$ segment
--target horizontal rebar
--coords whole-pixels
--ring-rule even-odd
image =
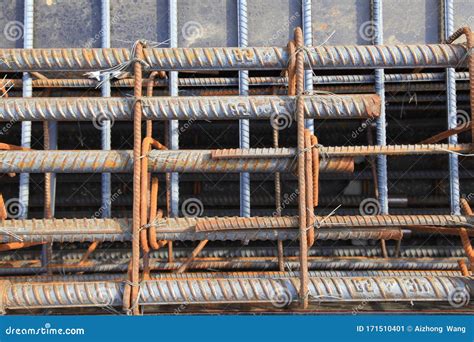
[[[100,87],[100,82],[93,79],[36,79],[32,81],[32,87],[43,88],[85,88]],[[197,77],[193,78],[178,78],[178,85],[181,87],[205,87],[238,86],[238,78],[234,77]],[[314,76],[312,81],[316,84],[347,84],[374,83],[374,75],[329,75],[327,76]],[[415,73],[413,74],[385,74],[385,83],[410,82],[420,82],[445,81],[445,73]],[[288,77],[273,77],[249,77],[249,84],[259,86],[287,85],[288,81]],[[110,81],[112,87],[133,87],[133,79],[114,79]],[[153,82],[153,87],[164,87],[168,86],[168,79],[153,79],[155,80],[143,79],[144,85]],[[21,87],[24,82],[20,79],[3,79],[0,83],[6,86]],[[468,72],[456,72],[456,81],[464,81],[469,79]]]
[[[132,173],[133,161],[132,151],[122,150],[103,151],[99,150],[75,151],[55,150],[39,151],[0,151],[0,173],[44,173],[48,172],[59,173],[101,173],[105,172],[116,173]],[[148,164],[150,172],[159,173],[173,172],[186,173],[196,173],[200,172],[213,173],[227,173],[250,172],[256,173],[293,172],[295,165],[294,158],[281,158],[267,159],[263,158],[247,159],[219,160],[212,159],[212,150],[153,150],[148,153]],[[320,162],[320,172],[354,172],[354,159],[349,157],[342,158],[329,158]]]
[[[241,217],[203,218],[168,218],[155,220],[151,225],[156,228],[157,239],[165,240],[274,240],[278,238],[290,240],[297,238],[298,216],[289,217],[257,217],[245,218]],[[21,240],[27,242],[60,241],[90,241],[94,239],[101,241],[129,240],[131,228],[129,219],[45,219],[41,220],[8,220],[0,221],[0,241],[8,242]],[[401,238],[401,233],[398,227],[434,226],[455,228],[462,227],[471,227],[474,222],[474,218],[469,216],[437,215],[382,215],[370,216],[332,216],[326,217],[316,216],[316,226],[322,228],[315,231],[319,234],[318,239],[344,239],[355,238],[358,234],[370,240],[384,234],[396,239]],[[380,229],[380,227],[393,229]]]
[[[150,120],[218,120],[241,119],[269,119],[275,117],[293,121],[296,97],[292,96],[230,96],[170,97],[145,97],[141,99],[143,110],[143,119]],[[135,99],[123,97],[100,98],[84,97],[68,98],[63,96],[54,98],[8,98],[0,100],[0,121],[93,121],[100,126],[104,120],[118,121],[131,120]],[[380,112],[380,102],[377,95],[320,95],[304,96],[305,104],[305,116],[309,118],[322,119],[341,119],[377,117]]]
[[[308,257],[308,267],[320,276],[354,276],[357,272],[359,276],[408,275],[435,275],[440,271],[451,271],[443,275],[459,275],[459,268],[458,261],[466,259],[454,258],[434,258],[415,259],[385,258],[320,258]],[[187,270],[204,271],[228,270],[235,271],[246,271],[246,273],[226,273],[225,277],[230,278],[236,275],[243,277],[252,277],[255,273],[250,271],[266,271],[265,276],[270,277],[274,276],[271,272],[279,269],[277,258],[260,258],[222,259],[218,260],[212,259],[199,259],[193,260],[187,265]],[[32,266],[31,260],[28,266],[5,266],[0,264],[0,273],[2,277],[6,275],[37,275],[48,271],[53,273],[112,272],[126,272],[130,260],[122,260],[118,262],[88,262],[85,266],[77,263],[73,264],[49,264],[47,268],[40,265]],[[186,259],[175,260],[171,262],[149,258],[148,266],[151,271],[172,271],[177,270],[185,263]],[[223,277],[223,273],[183,273],[181,278],[210,278]],[[285,258],[285,270],[298,271],[300,266],[296,257]],[[157,273],[154,278],[167,278],[171,275]],[[81,280],[110,280],[106,278],[102,279],[97,276],[96,278]],[[46,277],[39,277],[41,281],[48,281]],[[36,282],[35,276],[28,280]],[[143,262],[139,266],[143,270]]]
[[[459,153],[471,153],[474,149],[474,144],[419,144],[415,145],[408,145],[360,146],[316,146],[321,156],[333,157],[352,156],[352,157],[378,155],[382,154],[392,156],[430,154],[444,154],[452,152]],[[287,158],[296,156],[296,148],[251,148],[249,149],[221,149],[212,151],[212,158],[226,160],[237,158],[241,159],[248,158]]]
[[[254,257],[277,257],[277,249],[274,247],[262,246],[241,246],[235,247],[229,246],[227,247],[207,247],[201,251],[199,256],[202,258],[231,258]],[[374,246],[340,246],[336,247],[326,246],[319,246],[308,249],[308,257],[318,256],[331,257],[378,257],[382,256],[381,248]],[[460,246],[401,246],[400,251],[400,257],[409,258],[456,258],[465,257],[464,249]],[[128,261],[131,256],[131,251],[126,249],[105,248],[107,249],[97,249],[88,259],[96,261],[118,263],[124,261]],[[53,260],[59,260],[63,262],[72,262],[79,261],[87,250],[79,249],[73,250],[54,250],[52,256]],[[14,253],[5,254],[5,253],[0,254],[0,261],[4,262],[11,261],[19,261],[30,260],[39,258],[39,251],[33,251],[19,250]],[[193,248],[173,248],[173,257],[177,259],[187,257],[192,253]],[[156,250],[150,251],[149,255],[150,259],[168,259],[168,251],[165,249]],[[299,249],[292,246],[285,246],[284,251],[284,256],[296,256]],[[393,256],[394,250],[390,248],[388,251],[389,256]]]
[[[32,242],[64,242],[107,241],[131,241],[131,219],[48,219],[34,220],[8,220],[0,221],[0,242],[13,242],[17,241]],[[192,229],[181,226],[181,230],[165,229],[161,228],[162,223],[172,227],[177,224],[183,225],[183,222],[195,222],[195,219],[187,218],[175,218],[173,222],[167,222],[155,221],[158,228],[156,234],[158,240],[184,240],[192,241],[196,240],[237,241],[270,240],[295,240],[298,236],[297,229],[281,228],[275,228],[238,231],[197,232]],[[402,236],[401,230],[396,228],[386,229],[364,229],[333,228],[317,230],[316,235],[319,240],[376,239],[399,240]],[[285,227],[279,222],[279,227]]]
[[[166,279],[142,281],[140,285],[139,305],[195,304],[268,303],[282,308],[298,300],[299,277],[266,278],[262,276],[253,278],[179,279]],[[393,301],[401,302],[406,301],[451,301],[455,291],[464,291],[466,296],[473,294],[473,280],[466,277],[446,277],[401,276],[397,277],[309,277],[309,301],[315,303],[327,302],[358,301],[370,302]],[[109,306],[121,306],[125,282],[63,282],[41,283],[15,283],[4,281],[0,283],[2,297],[1,302],[4,309],[52,308],[92,306],[100,307]]]
[[[468,51],[464,45],[456,44],[434,44],[430,45],[384,45],[380,46],[362,45],[328,46],[305,47],[305,67],[315,69],[329,68],[334,69],[403,68],[411,68],[428,67],[433,68],[460,67],[465,65],[465,57]],[[286,69],[290,57],[286,48],[276,47],[257,47],[241,48],[228,47],[224,48],[154,48],[144,49],[144,63],[146,68],[150,70],[245,70],[268,69]],[[131,51],[125,48],[93,49],[73,48],[57,49],[0,49],[0,72],[45,71],[88,71],[115,68],[120,66],[127,67],[132,61]]]

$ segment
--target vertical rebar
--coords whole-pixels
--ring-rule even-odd
[[[33,36],[34,16],[34,0],[25,0],[24,5],[24,22],[23,31],[24,37],[23,46],[25,49],[29,49],[33,48],[33,42],[34,34]],[[20,174],[19,187],[19,200],[21,208],[21,218],[27,218],[28,214],[29,198],[29,174],[27,173]],[[23,121],[21,124],[21,147],[31,148],[31,122],[27,121]],[[29,73],[25,72],[23,75],[23,87],[22,92],[23,97],[32,97],[33,92],[32,85],[32,79]]]
[[[380,98],[381,105],[381,109],[379,117],[377,120],[376,131],[377,145],[386,145],[386,122],[385,99],[384,69],[375,69],[375,89],[377,94]],[[378,199],[379,200],[382,214],[388,214],[388,197],[387,164],[387,158],[384,154],[377,156],[377,167]],[[374,45],[383,45],[383,17],[382,10],[383,4],[382,0],[373,0],[372,7],[372,15],[374,39]]]
[[[238,47],[248,47],[248,29],[247,6],[247,0],[238,0]],[[250,177],[249,173],[240,173],[240,216],[245,217],[250,217]],[[240,148],[250,148],[250,133],[249,135],[250,124],[249,120],[245,119],[243,120],[239,120],[239,144]],[[239,94],[243,96],[248,96],[249,88],[249,73],[246,69],[239,71]]]
[[[455,68],[447,68],[446,70],[447,122],[448,129],[454,129],[457,125],[457,108]],[[460,205],[459,201],[460,195],[459,174],[458,156],[455,154],[449,154],[449,173],[450,195],[450,206],[452,214],[456,215],[460,214]],[[454,9],[453,0],[442,0],[443,19],[442,30],[442,41],[446,41],[451,36],[454,31]],[[453,135],[448,138],[448,142],[451,144],[457,144],[458,140],[457,135]]]
[[[140,211],[141,189],[141,127],[142,105],[141,101],[142,93],[142,66],[141,61],[143,58],[143,46],[141,42],[136,43],[136,57],[137,61],[134,64],[134,95],[135,99],[133,123],[134,144],[133,155],[134,159],[133,168],[133,216],[132,239],[132,275],[131,280],[132,284],[130,301],[133,314],[139,314],[139,308],[138,303],[139,285],[140,237]]]
[[[304,46],[313,46],[312,27],[312,0],[303,0],[302,6],[303,18],[302,20],[304,37]],[[310,93],[313,91],[313,70],[305,70],[305,92]],[[305,125],[312,135],[314,132],[314,120],[309,119],[305,121]]]
[[[178,46],[178,29],[177,0],[169,0],[169,25],[170,47],[174,48]],[[178,173],[172,173],[170,177],[170,217],[178,216],[179,206],[179,177]],[[179,149],[179,120],[171,120],[169,123],[169,149],[174,150]],[[170,96],[178,96],[178,72],[172,70],[169,74],[169,82]]]
[[[306,199],[305,164],[305,133],[304,110],[304,102],[302,96],[304,89],[304,51],[301,49],[303,45],[303,36],[301,28],[297,27],[295,30],[295,42],[297,51],[296,58],[296,90],[297,100],[296,111],[298,164],[297,168],[298,172],[298,192],[299,200],[298,204],[299,220],[300,258],[300,277],[301,281],[300,288],[300,297],[303,308],[307,308],[308,304],[308,283],[309,279],[308,270],[308,249],[306,211],[307,213]],[[307,190],[312,192],[312,189]]]
[[[101,46],[104,48],[110,48],[110,0],[102,0],[101,5],[101,25],[102,39]],[[111,216],[111,173],[102,173],[102,217],[106,218]],[[111,150],[111,120],[104,120],[101,126],[102,150]],[[101,93],[103,97],[111,97],[111,88],[109,76],[105,75],[102,80]]]

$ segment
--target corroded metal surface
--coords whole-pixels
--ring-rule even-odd
[[[95,173],[100,172],[123,173],[131,173],[133,164],[132,151],[126,150],[102,151],[49,151],[0,151],[0,173],[18,172],[41,173],[47,172],[62,173]],[[250,172],[258,173],[287,172],[292,172],[295,166],[293,158],[285,158],[265,159],[259,158],[249,159],[217,160],[212,158],[212,152],[208,150],[153,150],[148,153],[148,166],[150,172],[161,173],[171,172],[190,173],[200,172],[217,173],[227,173]],[[332,158],[320,162],[320,172],[353,172],[354,166],[354,159],[350,157]]]
[[[446,67],[463,65],[463,59],[467,51],[466,47],[462,45],[435,44],[431,45],[333,46],[307,47],[305,66],[315,69],[323,68],[346,69],[389,68]],[[289,57],[286,48],[272,47],[249,48],[184,48],[164,49],[158,48],[144,49],[144,62],[150,70],[222,70],[285,69]],[[14,49],[0,49],[0,71],[89,71],[113,68],[132,61],[129,49],[118,49],[32,49],[28,50]]]
[[[257,277],[259,278],[173,279],[165,279],[145,281],[141,283],[139,301],[141,305],[198,304],[241,303],[282,303],[282,307],[292,304],[298,299],[299,277],[284,277],[278,278]],[[352,301],[448,301],[453,292],[460,288],[472,293],[473,280],[465,277],[446,277],[401,276],[397,277],[309,277],[309,299],[312,303]],[[65,282],[43,283],[12,283],[4,280],[1,284],[3,309],[93,306],[99,307],[108,306],[120,306],[124,285],[120,282]]]
[[[143,107],[143,118],[147,120],[218,120],[241,119],[269,119],[274,115],[289,116],[293,115],[296,98],[292,96],[210,97],[146,97],[141,100]],[[132,120],[133,98],[92,98],[80,97],[78,98],[11,98],[0,101],[0,120],[5,121],[38,121],[49,120],[72,121],[100,121],[109,119],[115,121]],[[371,95],[346,96],[342,95],[324,95],[322,96],[305,96],[305,117],[310,118],[325,119],[364,118],[377,116],[380,109],[380,102],[377,96]]]

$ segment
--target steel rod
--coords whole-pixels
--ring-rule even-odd
[[[428,45],[382,45],[378,46],[360,45],[330,46],[307,47],[305,67],[316,69],[337,69],[418,68],[424,67],[435,68],[460,67],[465,65],[466,46],[459,44],[432,44]],[[288,53],[286,48],[278,47],[257,47],[241,48],[221,47],[219,48],[152,48],[144,49],[144,61],[151,70],[179,71],[186,70],[230,70],[285,69],[288,61]],[[0,72],[39,71],[87,71],[114,68],[132,62],[131,50],[125,48],[95,49],[69,48],[65,49],[0,49]]]

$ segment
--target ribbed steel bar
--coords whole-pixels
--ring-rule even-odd
[[[377,94],[381,100],[381,111],[376,123],[376,137],[377,145],[382,146],[386,145],[386,127],[385,104],[385,98],[384,69],[375,69],[375,89]],[[381,210],[383,214],[388,214],[388,193],[387,158],[384,154],[377,156],[377,197],[380,203]],[[372,19],[374,39],[374,45],[383,45],[383,19],[382,0],[372,0]]]
[[[312,0],[302,0],[302,22],[304,38],[304,45],[308,47],[313,46],[312,23]],[[304,89],[306,93],[311,94],[313,91],[313,70],[305,70],[304,77]],[[305,120],[305,127],[310,130],[310,133],[314,133],[314,120]]]
[[[280,308],[291,304],[298,299],[299,277],[265,278],[244,278],[190,279],[169,279],[151,280],[142,282],[139,305],[200,304],[263,303],[279,305]],[[446,277],[401,276],[397,277],[309,277],[308,298],[313,303],[350,301],[383,302],[451,301],[454,291],[464,290],[467,295],[472,295],[473,281],[466,277]],[[9,309],[52,308],[92,306],[98,307],[122,305],[123,282],[65,282],[43,283],[12,283],[4,280],[1,284],[2,302],[2,310]]]
[[[305,133],[304,110],[304,104],[301,97],[304,91],[304,52],[302,49],[304,44],[302,31],[300,27],[296,27],[294,31],[294,43],[297,50],[295,71],[297,100],[294,115],[297,126],[297,152],[296,159],[297,163],[298,193],[298,221],[300,254],[299,258],[300,266],[300,286],[298,292],[300,302],[303,308],[307,308],[308,304],[308,268],[307,251],[309,242],[312,243],[307,238],[309,234],[308,229],[313,230],[313,227],[309,226],[307,221],[308,209],[306,199],[306,191],[312,191],[312,189],[306,189],[306,164],[308,161],[305,157]]]
[[[178,46],[178,13],[177,0],[168,0],[169,10],[169,35],[170,49],[166,51],[176,51]],[[170,209],[168,214],[174,216],[178,216],[179,212],[179,177],[178,173],[174,172],[169,175],[169,201]],[[168,148],[171,150],[179,150],[179,119],[182,119],[174,115],[177,108],[170,107],[166,109],[168,113],[173,114],[171,119],[175,119],[168,122]],[[177,71],[169,71],[169,89],[171,97],[178,97],[178,83],[179,75]],[[188,117],[183,119],[190,120],[190,118]],[[143,108],[146,109],[146,105],[144,104]],[[167,53],[165,59],[169,56]],[[191,110],[194,111],[194,107],[192,107]],[[163,57],[157,57],[161,59]]]
[[[200,252],[200,257],[205,258],[235,258],[278,257],[278,250],[273,246],[243,246],[215,247],[209,246]],[[308,257],[369,257],[373,258],[382,256],[380,247],[374,246],[318,246],[308,249]],[[407,258],[428,258],[441,259],[441,258],[458,259],[466,256],[463,247],[449,246],[401,246],[400,251],[400,257]],[[109,248],[98,249],[90,256],[90,260],[100,262],[118,263],[129,260],[131,256],[131,251],[126,249]],[[31,250],[19,250],[14,253],[4,253],[0,254],[0,262],[23,261],[27,261],[39,258],[39,251]],[[71,263],[78,262],[87,250],[81,249],[68,250],[62,249],[53,251],[53,260],[59,260],[64,263]],[[176,248],[173,250],[175,259],[187,258],[193,250],[189,248]],[[150,251],[150,259],[168,259],[168,251],[165,249]],[[298,255],[299,248],[292,246],[285,246],[284,251],[284,255],[289,257]],[[389,247],[388,252],[389,256],[394,256],[394,250]],[[430,268],[427,264],[425,268]]]
[[[315,276],[337,276],[341,277],[354,276],[434,276],[438,275],[453,276],[460,275],[458,261],[465,260],[457,258],[416,259],[412,260],[392,258],[349,259],[339,258],[318,258],[310,257],[308,260],[309,274]],[[217,273],[185,273],[181,278],[218,278],[223,276],[227,278],[240,277],[254,277],[259,274],[254,271],[265,271],[265,276],[269,278],[276,277],[271,271],[278,271],[278,261],[274,258],[257,258],[235,259],[203,259],[193,260],[186,264],[187,270],[200,271],[221,270],[240,271],[235,273],[225,273],[225,275]],[[128,261],[122,260],[118,262],[90,262],[86,265],[72,264],[51,264],[49,270],[55,273],[72,272],[76,273],[89,272],[126,272],[128,265]],[[37,275],[45,270],[38,266],[32,266],[30,261],[29,266],[5,266],[0,264],[0,274],[3,280],[5,275]],[[171,263],[163,260],[150,259],[148,267],[152,271],[176,271],[185,264],[186,260],[176,260]],[[299,270],[299,264],[296,257],[290,257],[285,262],[285,269],[293,271]],[[153,278],[157,279],[173,277],[179,277],[180,273],[171,274],[154,274]],[[39,276],[30,276],[30,281],[48,281],[48,277]],[[83,280],[112,280],[106,273],[102,273],[105,277],[101,279],[97,277]],[[276,272],[276,276],[282,276]],[[126,277],[123,273],[122,279]],[[70,280],[75,280],[72,276]]]
[[[23,37],[23,47],[26,49],[33,49],[34,13],[34,0],[25,0],[24,5],[24,16],[23,27],[21,28]],[[28,215],[29,193],[29,174],[20,174],[19,187],[19,202],[22,209],[19,215],[25,219]],[[31,133],[32,123],[28,121],[21,122],[21,146],[27,148],[31,148]],[[30,73],[25,72],[23,75],[23,82],[22,97],[29,98],[33,96],[32,79]]]
[[[436,68],[456,67],[465,65],[464,58],[467,52],[465,45],[459,44],[432,44],[430,45],[391,45],[371,46],[365,45],[322,46],[306,48],[306,68],[321,69],[350,69],[399,68],[419,68],[423,67]],[[169,70],[173,71],[192,70],[230,70],[285,69],[288,62],[288,53],[286,48],[278,47],[259,47],[239,48],[226,47],[222,48],[150,48],[144,50],[144,61],[151,70]],[[131,50],[125,48],[97,49],[68,48],[64,49],[0,49],[0,72],[39,71],[86,71],[112,68],[132,62]]]
[[[60,173],[132,172],[133,160],[132,152],[124,150],[102,151],[66,151],[0,151],[0,173],[20,172],[39,173],[51,172]],[[214,173],[263,172],[267,173],[280,172],[292,172],[295,167],[294,158],[267,158],[220,160],[213,159],[211,150],[168,150],[164,151],[153,150],[148,153],[148,166],[150,172],[161,173],[173,172],[186,173],[198,173],[205,172]],[[354,159],[350,157],[342,158],[329,158],[320,163],[320,172],[353,172],[354,166]]]
[[[244,48],[248,47],[248,23],[247,4],[247,0],[238,0],[238,43],[239,47]],[[240,173],[240,216],[246,217],[250,217],[250,175],[247,173]],[[239,144],[240,148],[250,148],[250,123],[248,119],[239,120]],[[239,70],[239,95],[244,96],[249,96],[249,74],[248,70]]]
[[[415,145],[393,145],[375,146],[371,145],[365,146],[337,146],[319,147],[319,154],[323,157],[363,156],[378,155],[388,155],[392,156],[411,155],[439,154],[454,153],[469,153],[474,150],[474,144],[457,144],[453,145],[447,144],[419,144]],[[227,149],[213,150],[211,153],[213,159],[220,160],[231,160],[235,158],[243,159],[248,158],[290,158],[296,156],[296,149],[292,148],[264,148],[260,149],[254,148],[249,149]]]
[[[34,79],[32,82],[32,87],[45,88],[51,87],[56,88],[93,88],[99,86],[99,81],[91,79]],[[181,87],[207,87],[238,86],[240,79],[233,77],[198,77],[194,78],[178,78],[178,85]],[[322,76],[313,76],[312,81],[316,84],[370,84],[374,83],[375,79],[374,75],[326,75]],[[445,73],[427,73],[399,74],[385,74],[385,83],[414,82],[440,82],[445,80]],[[249,85],[264,86],[286,86],[288,81],[287,77],[249,77]],[[133,80],[129,79],[110,80],[112,87],[133,87]],[[13,85],[13,87],[21,87],[23,83],[21,79],[1,79],[0,84],[4,84]],[[468,72],[456,72],[455,77],[457,81],[465,81],[469,79]],[[168,85],[168,80],[162,79],[155,79],[152,84],[156,87],[163,87]],[[146,78],[143,82],[150,82]]]
[[[0,222],[0,242],[13,242],[17,241],[30,242],[54,242],[117,241],[130,241],[132,235],[131,220],[127,219],[44,219],[42,220],[8,220]],[[200,221],[190,218],[171,218],[157,221],[153,226],[156,230],[156,236],[158,240],[168,240],[195,241],[199,240],[234,241],[277,240],[294,240],[298,238],[297,217],[265,218],[240,218],[240,219],[255,220],[261,225],[253,224],[253,227],[259,227],[263,229],[244,229],[236,230],[224,224],[235,223],[231,220],[218,222],[219,226],[214,229],[197,231],[196,225]],[[399,239],[403,236],[401,230],[395,227],[409,223],[405,218],[402,224],[396,225],[397,221],[392,222],[392,228],[374,229],[370,227],[382,227],[385,221],[373,222],[359,222],[355,230],[345,221],[340,222],[339,226],[322,224],[322,228],[315,230],[317,240],[377,239]],[[439,217],[435,222],[445,222],[447,218]],[[420,218],[417,222],[425,223]],[[455,226],[456,222],[448,222]],[[463,221],[462,215],[458,221]],[[197,219],[202,221],[207,219]],[[364,228],[366,224],[369,228]],[[263,223],[269,223],[262,226]]]
[[[23,268],[24,273],[19,272],[9,276],[3,276],[2,279],[15,283],[22,283],[30,281],[39,282],[78,281],[119,281],[125,278],[124,273],[100,273],[84,274],[62,275],[58,274],[54,275],[44,275],[38,276],[26,275],[29,273],[37,274],[37,269],[33,268]],[[338,270],[330,271],[323,270],[315,271],[310,271],[309,274],[314,277],[354,277],[401,276],[443,276],[448,277],[455,276],[459,276],[459,271],[453,271],[449,270],[449,263],[445,270],[383,270],[353,271]],[[196,273],[173,274],[172,277],[178,279],[201,278],[207,277],[212,278],[217,278],[222,277],[222,273],[210,273],[200,272]],[[252,277],[258,277],[259,272],[234,272],[225,274],[227,278]],[[172,270],[175,265],[173,264],[156,262],[153,266],[157,269]],[[170,277],[169,274],[158,273],[153,272],[150,279],[157,280]],[[275,277],[274,273],[270,272],[266,272],[268,277]],[[296,272],[287,272],[287,274],[296,274]],[[4,269],[0,269],[1,274]],[[93,270],[90,266],[88,269]],[[281,274],[277,275],[281,278]]]
[[[453,68],[446,69],[446,74],[445,78],[447,91],[446,95],[447,117],[447,122],[448,130],[457,127],[457,113],[456,82],[455,69]],[[460,206],[459,202],[460,194],[459,173],[458,156],[454,154],[448,155],[449,163],[450,200],[451,212],[454,214],[460,214]],[[453,0],[443,0],[443,35],[442,40],[445,41],[454,33],[454,7]],[[453,135],[448,138],[448,142],[451,144],[456,144],[458,140],[457,135]]]
[[[249,119],[269,119],[274,115],[289,116],[295,105],[296,97],[291,96],[217,97],[161,97],[143,98],[143,118],[147,120],[210,120]],[[26,120],[37,121],[55,120],[64,121],[93,121],[99,124],[104,120],[118,121],[123,120],[131,120],[134,100],[129,98],[39,98],[27,99],[12,98],[0,100],[0,121],[22,121]],[[380,102],[378,97],[374,95],[355,95],[351,96],[337,95],[326,95],[322,96],[304,96],[305,116],[310,118],[323,119],[329,118],[333,119],[364,118],[379,116],[380,111]]]
[[[315,217],[317,226],[323,228],[350,227],[348,228],[363,227],[393,227],[416,226],[464,227],[462,225],[471,225],[474,221],[474,219],[468,216],[442,215],[382,215],[340,216],[334,215],[329,217],[319,216]],[[213,231],[247,229],[271,229],[297,227],[298,216],[286,216],[284,217],[253,217],[249,218],[231,217],[200,218],[195,221],[189,219],[185,221],[173,221],[166,219],[161,224],[166,227],[161,228],[156,228],[160,231],[169,231],[170,228],[176,231]]]
[[[110,33],[111,29],[110,22],[110,0],[101,0],[101,48],[110,48]],[[102,216],[105,217],[111,217],[111,177],[110,173],[104,173],[101,175],[102,179]],[[111,121],[104,118],[98,126],[101,130],[102,148],[104,150],[111,150]],[[111,89],[110,76],[106,75],[102,77],[101,93],[103,97],[111,97]]]

